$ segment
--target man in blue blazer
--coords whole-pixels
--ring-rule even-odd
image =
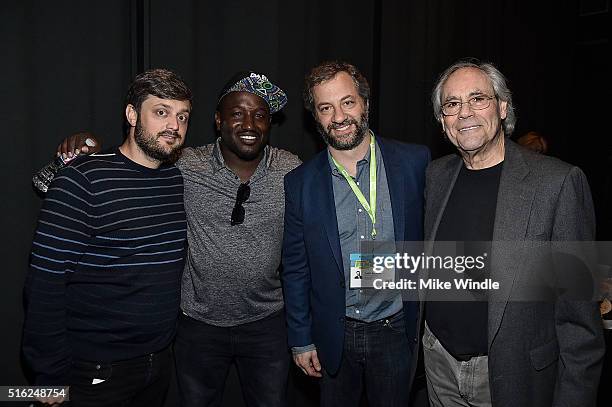
[[[370,406],[406,406],[408,402],[412,350],[416,341],[416,306],[414,302],[403,302],[400,293],[363,287],[356,283],[361,242],[419,241],[423,239],[423,193],[425,169],[430,159],[429,150],[423,146],[406,144],[378,137],[368,128],[369,87],[366,79],[353,65],[341,62],[328,62],[315,67],[306,78],[304,97],[307,109],[311,111],[328,148],[285,176],[285,217],[282,278],[284,289],[289,341],[295,363],[307,375],[321,378],[321,406],[357,406],[365,388]]]

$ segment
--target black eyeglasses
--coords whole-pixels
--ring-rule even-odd
[[[234,208],[233,209],[231,217],[231,224],[232,226],[244,223],[245,215],[245,210],[242,204],[250,197],[250,186],[246,183],[241,183],[238,189]]]

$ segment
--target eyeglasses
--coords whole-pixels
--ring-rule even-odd
[[[450,101],[443,104],[441,108],[443,116],[452,116],[458,114],[462,108],[462,104],[468,103],[471,109],[480,110],[488,108],[491,100],[496,98],[495,96],[481,95],[477,95],[470,98],[465,102],[459,101]]]
[[[234,208],[233,209],[231,217],[231,224],[232,226],[244,223],[245,215],[245,210],[242,204],[250,197],[250,186],[246,183],[241,183],[238,189]]]

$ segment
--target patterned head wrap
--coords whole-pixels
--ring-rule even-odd
[[[265,75],[250,71],[243,71],[233,76],[224,87],[219,96],[218,105],[228,93],[235,92],[248,92],[256,95],[262,98],[269,106],[271,115],[281,110],[287,104],[287,97],[284,91],[270,81]]]

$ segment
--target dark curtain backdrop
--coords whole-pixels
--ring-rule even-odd
[[[3,281],[0,295],[2,318],[0,385],[25,384],[27,374],[19,359],[22,317],[22,288],[27,268],[29,249],[41,200],[31,188],[31,174],[51,159],[56,145],[64,137],[81,130],[92,130],[107,146],[121,142],[124,92],[135,74],[151,67],[167,67],[180,72],[195,92],[195,105],[186,144],[197,145],[214,141],[213,115],[220,87],[237,70],[254,69],[265,73],[288,93],[289,103],[272,131],[271,144],[290,150],[306,160],[323,147],[310,118],[301,105],[303,75],[315,64],[326,59],[344,59],[356,64],[371,81],[371,127],[383,136],[429,145],[435,158],[453,151],[432,116],[429,93],[440,71],[460,57],[475,57],[493,62],[508,76],[519,117],[515,137],[529,130],[541,131],[550,139],[552,154],[585,169],[595,196],[600,240],[612,240],[612,223],[609,216],[612,157],[606,95],[609,87],[608,32],[609,0],[530,1],[486,0],[394,0],[218,1],[176,0],[171,2],[158,0],[56,1],[12,0],[1,2],[2,73],[0,89],[4,147],[2,182]],[[294,405],[316,405],[313,383],[294,374],[290,391]],[[226,405],[241,405],[236,374],[231,372]],[[177,395],[174,387],[168,405],[173,405]]]

